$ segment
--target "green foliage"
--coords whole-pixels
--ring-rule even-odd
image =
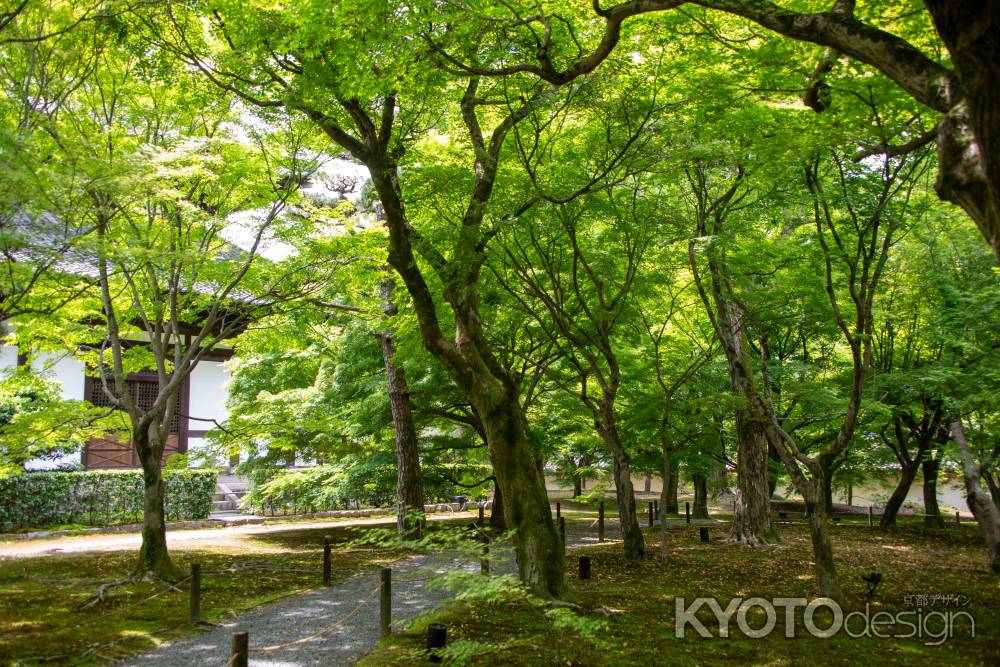
[[[96,470],[81,472],[38,472],[15,475],[0,479],[0,526],[8,530],[14,528],[38,528],[71,523],[102,526],[141,521],[144,498],[143,474],[139,470],[115,471]],[[217,481],[217,472],[213,470],[170,470],[164,472],[166,517],[170,520],[205,519],[210,514]]]
[[[107,411],[99,409],[83,401],[63,399],[57,382],[32,371],[26,365],[0,375],[0,477],[21,471],[24,464],[31,460],[78,452],[86,440],[117,429],[121,423],[107,415]]]
[[[310,512],[349,508],[354,505],[370,507],[395,507],[396,471],[395,459],[389,453],[377,453],[370,456],[349,456],[336,463],[299,469],[283,470],[261,470],[256,473],[255,481],[243,504],[257,512],[270,514],[305,511]],[[469,488],[462,487],[454,482],[465,477],[480,479],[489,474],[489,466],[463,463],[452,464],[424,464],[422,468],[423,495],[426,503],[449,502],[454,495],[464,495],[474,498],[485,498],[487,490],[485,485]]]

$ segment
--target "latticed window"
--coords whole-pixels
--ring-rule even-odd
[[[145,372],[132,375],[126,382],[129,390],[140,409],[145,411],[150,409],[153,405],[159,392],[156,375],[152,372]],[[95,406],[102,407],[110,407],[112,403],[103,389],[101,379],[94,378],[88,384],[88,389],[86,399]],[[181,417],[176,410],[171,425],[170,432],[179,433],[180,421]],[[108,379],[107,383],[112,393],[116,393],[114,380]],[[178,410],[181,404],[177,402]]]

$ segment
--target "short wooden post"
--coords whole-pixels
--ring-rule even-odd
[[[199,563],[191,563],[190,572],[191,581],[189,595],[189,623],[196,624],[200,622],[201,571]]]
[[[248,667],[249,661],[249,636],[248,632],[233,633],[232,642],[231,656],[229,664],[233,667]]]
[[[955,511],[956,526],[961,526],[961,520],[959,511]]]
[[[557,521],[558,525],[558,528],[564,551],[565,553],[566,545],[566,533],[565,518],[560,516],[559,516]]]
[[[591,561],[589,556],[580,556],[578,562],[579,580],[589,580],[591,577]]]
[[[442,657],[438,655],[437,650],[446,647],[446,626],[442,624],[433,623],[428,626],[427,643],[427,651],[429,655],[429,662],[434,663],[438,663],[442,662]]]
[[[873,507],[869,505],[868,512],[868,521],[869,527],[873,527],[874,526],[873,517]]]
[[[331,586],[332,573],[331,550],[331,544],[332,540],[330,536],[325,536],[324,539],[323,564],[323,585],[327,587]]]
[[[659,503],[658,499],[653,501],[654,508],[654,512],[655,516],[659,517],[660,515],[659,507]]]
[[[685,504],[685,515],[686,523],[690,525],[690,502],[686,501]]]
[[[561,518],[561,503],[557,501],[556,506],[556,516],[558,522]]]
[[[380,636],[385,637],[390,634],[391,614],[391,580],[392,572],[391,568],[381,568],[381,575],[380,598]]]
[[[480,504],[478,511],[478,525],[481,529],[484,525],[484,509],[483,504]]]
[[[605,507],[603,499],[599,504],[598,531],[599,542],[603,542],[605,538]]]
[[[654,523],[654,518],[653,503],[649,501],[648,506],[648,517],[649,527],[652,527]]]
[[[709,534],[709,529],[706,527],[700,527],[699,530],[700,541],[703,543],[707,543],[710,541]]]
[[[668,542],[667,523],[665,513],[660,518],[661,522],[660,527],[660,552],[661,562],[666,563],[668,558]]]

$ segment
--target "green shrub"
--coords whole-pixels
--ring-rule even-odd
[[[310,512],[350,508],[354,506],[373,507],[395,507],[396,465],[394,454],[380,453],[365,457],[348,457],[336,463],[300,469],[282,469],[258,470],[253,473],[251,490],[244,499],[244,507],[263,514]],[[484,499],[487,495],[489,483],[468,488],[455,483],[470,484],[490,475],[488,466],[475,464],[426,464],[421,467],[424,503],[449,502],[454,495],[465,495],[472,499]]]
[[[94,526],[107,526],[141,521],[144,489],[142,472],[137,470],[96,470],[80,472],[31,472],[0,478],[0,529],[41,528],[65,524],[82,524]],[[205,519],[210,514],[217,481],[217,472],[212,470],[166,470],[164,474],[166,515],[168,520]]]

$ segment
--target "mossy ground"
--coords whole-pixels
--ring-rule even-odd
[[[0,560],[0,664],[96,664],[135,654],[197,629],[188,623],[188,582],[147,601],[147,597],[169,588],[161,582],[149,581],[126,584],[109,590],[107,600],[82,611],[102,583],[124,578],[134,565],[136,554],[131,551],[52,554],[36,557]],[[351,543],[357,529],[332,523],[327,527],[302,530],[289,523],[286,530],[246,536],[237,546],[179,547],[170,551],[175,565],[186,572],[195,561],[202,565],[202,618],[214,623],[262,604],[321,585],[323,536],[330,535],[334,540],[332,575],[341,580],[373,565],[391,562],[405,555],[401,550],[359,548]]]
[[[796,638],[786,639],[780,609],[776,629],[765,639],[748,639],[733,625],[730,638],[701,638],[689,628],[686,639],[674,638],[674,598],[714,597],[724,601],[734,597],[816,597],[806,525],[793,515],[794,523],[780,523],[781,545],[751,550],[725,544],[726,523],[711,528],[713,542],[701,544],[695,525],[670,528],[670,557],[666,567],[658,561],[659,528],[646,529],[649,558],[639,563],[625,563],[615,542],[572,549],[567,560],[567,600],[580,606],[580,615],[607,622],[594,644],[567,630],[555,630],[543,609],[522,603],[455,603],[431,619],[447,624],[449,642],[468,640],[483,648],[461,662],[470,665],[540,665],[635,666],[744,663],[779,666],[816,664],[955,665],[1000,665],[1000,582],[986,573],[982,541],[974,525],[929,530],[906,518],[895,531],[869,529],[866,517],[847,518],[834,530],[836,558],[847,596],[842,602],[847,610],[865,606],[863,575],[875,571],[883,574],[871,611],[906,611],[906,593],[961,594],[972,600],[964,609],[974,614],[976,638],[966,623],[957,624],[954,637],[935,647],[919,639],[813,638],[803,630],[800,614]],[[92,664],[120,659],[189,632],[187,584],[147,601],[149,596],[167,588],[159,582],[131,583],[111,591],[107,600],[88,610],[80,610],[101,584],[124,576],[136,555],[128,552],[57,554],[0,561],[0,663]],[[294,523],[276,532],[246,536],[240,545],[173,549],[174,564],[185,570],[195,561],[203,568],[202,617],[210,623],[320,584],[323,535],[335,537],[333,574],[336,580],[407,555],[401,550],[359,548],[350,542],[358,529],[333,523],[323,528],[298,529]],[[422,664],[426,619],[420,627],[394,635],[361,663],[366,667]],[[570,534],[596,536],[594,507],[563,502]],[[576,579],[577,555],[591,556],[593,579],[585,583]],[[705,609],[697,615],[715,636],[719,625]],[[751,613],[750,624],[757,628],[763,619]],[[609,524],[614,504],[607,503]]]
[[[544,610],[524,603],[455,604],[409,632],[396,634],[359,664],[368,667],[422,664],[426,622],[446,623],[449,644],[459,640],[495,645],[463,658],[462,665],[521,665],[628,666],[753,664],[774,666],[813,665],[1000,665],[1000,582],[986,573],[983,543],[974,525],[929,530],[906,518],[898,529],[887,531],[868,528],[866,517],[843,520],[834,530],[834,549],[846,598],[840,601],[846,611],[865,608],[864,575],[878,571],[884,578],[871,604],[871,611],[916,611],[905,600],[906,593],[961,594],[972,600],[963,608],[974,616],[976,638],[969,637],[971,627],[962,618],[956,623],[955,636],[935,647],[920,639],[851,638],[841,633],[831,639],[814,638],[805,631],[799,610],[796,637],[785,639],[783,613],[779,608],[776,629],[765,639],[748,639],[738,630],[733,616],[730,638],[717,638],[719,624],[706,608],[697,614],[714,638],[701,638],[689,627],[684,639],[675,638],[675,598],[716,597],[725,605],[731,597],[816,597],[808,532],[802,522],[780,524],[781,545],[751,550],[724,543],[728,525],[712,527],[712,543],[701,544],[696,526],[671,527],[669,536],[670,556],[666,566],[652,555],[659,553],[659,528],[646,528],[648,559],[638,563],[624,562],[617,544],[609,543],[572,549],[566,562],[567,600],[580,606],[581,615],[608,622],[596,644],[568,631],[556,630]],[[591,508],[563,504],[570,531],[593,533]],[[594,579],[584,582],[577,579],[577,556],[590,555]],[[748,618],[752,628],[764,625],[763,611],[753,610]],[[939,602],[925,610],[956,610]],[[879,626],[884,634],[893,634],[893,627]],[[818,613],[817,625],[827,626]]]

